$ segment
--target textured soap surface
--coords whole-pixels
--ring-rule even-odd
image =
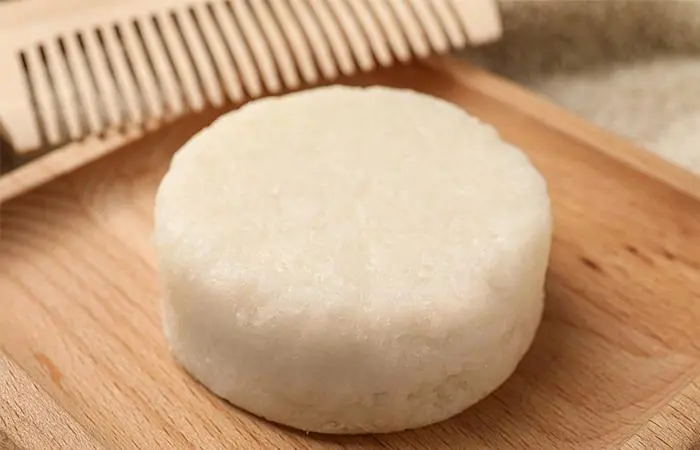
[[[175,359],[214,393],[259,416],[304,430],[337,433],[384,432],[424,426],[457,414],[493,391],[510,376],[533,340],[543,310],[543,286],[551,239],[551,211],[545,182],[523,153],[501,140],[495,131],[450,103],[410,91],[385,88],[326,87],[282,97],[259,100],[221,118],[184,145],[176,155],[157,192],[154,235],[164,293],[163,318],[165,333]]]

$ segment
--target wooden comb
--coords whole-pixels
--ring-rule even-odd
[[[382,66],[399,63],[497,39],[502,31],[494,0],[124,0],[119,2],[78,0],[31,0],[0,7],[0,121],[4,137],[16,151],[58,146],[114,130],[166,122],[189,112],[295,89]]]

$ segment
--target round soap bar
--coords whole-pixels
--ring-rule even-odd
[[[552,221],[546,183],[522,152],[501,140],[494,130],[448,102],[407,90],[335,86],[256,101],[220,118],[179,149],[156,194],[154,237],[164,292],[163,319],[165,334],[174,357],[208,389],[241,408],[269,420],[307,431],[334,433],[388,432],[424,426],[457,414],[498,388],[513,372],[535,336],[543,310],[543,287],[550,249]]]

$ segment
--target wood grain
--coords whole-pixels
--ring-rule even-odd
[[[656,414],[625,444],[624,449],[635,450],[641,450],[649,448],[686,449],[700,449],[700,377],[697,377]]]
[[[640,151],[603,132],[581,134],[575,126],[578,120],[553,107],[545,107],[506,82],[507,96],[494,91],[502,82],[470,68],[436,64],[402,67],[357,79],[356,83],[409,87],[451,100],[499,129],[504,138],[524,149],[549,183],[555,216],[555,235],[547,284],[546,314],[534,344],[516,372],[497,392],[463,414],[435,426],[394,435],[338,437],[307,435],[261,421],[217,399],[183,372],[170,358],[161,333],[159,317],[159,291],[150,241],[153,194],[176,148],[216,115],[211,112],[186,119],[130,144],[120,150],[6,201],[2,206],[0,344],[10,359],[63,414],[69,415],[84,432],[85,440],[110,448],[301,448],[461,449],[466,448],[656,448],[665,440],[678,449],[690,448],[698,442],[697,411],[700,352],[700,208],[698,183],[689,179],[673,186],[660,182],[675,169],[650,159],[645,174],[629,161]],[[21,439],[1,428],[16,443]]]
[[[31,380],[22,369],[10,360],[0,350],[0,449],[35,449],[46,448],[96,449],[100,448],[76,421]],[[55,377],[57,372],[48,359],[44,358],[44,362]]]

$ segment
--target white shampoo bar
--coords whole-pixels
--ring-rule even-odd
[[[543,312],[543,289],[550,248],[552,221],[546,183],[522,152],[501,140],[494,130],[448,102],[407,90],[334,86],[256,101],[224,116],[194,137],[177,153],[157,192],[154,235],[164,293],[164,330],[174,357],[207,388],[239,407],[270,420],[304,430],[331,433],[388,432],[424,426],[454,416],[491,393],[511,375],[532,342]]]

